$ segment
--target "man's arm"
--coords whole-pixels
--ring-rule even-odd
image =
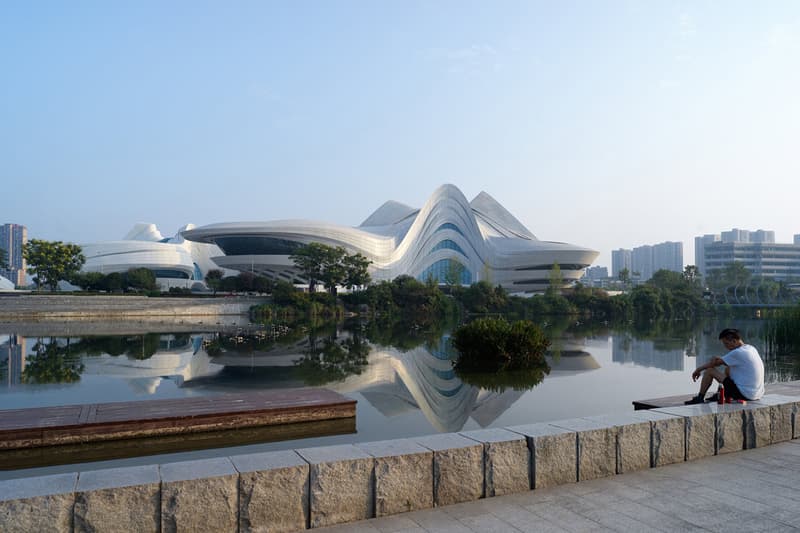
[[[693,381],[696,381],[704,370],[722,365],[726,365],[725,361],[721,357],[715,356],[708,362],[700,366],[692,373],[692,377]]]

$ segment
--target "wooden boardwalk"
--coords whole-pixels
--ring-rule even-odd
[[[680,395],[657,398],[653,399],[637,400],[632,402],[634,410],[643,410],[647,409],[671,407],[684,405],[686,401],[692,398],[693,394]],[[779,394],[791,396],[800,396],[800,381],[793,381],[766,385],[766,394]],[[716,391],[716,387],[712,387],[712,389],[709,393]]]
[[[6,410],[0,410],[0,450],[19,449],[113,440],[183,434],[319,421],[355,417],[355,401],[328,389],[284,389],[252,393],[232,394],[174,399],[137,401]]]

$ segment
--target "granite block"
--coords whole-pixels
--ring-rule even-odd
[[[157,465],[138,466],[90,471],[80,473],[77,485],[74,512],[74,531],[79,532],[92,532],[96,531],[125,533],[129,531],[156,532],[160,529],[160,477]]]
[[[7,533],[56,532],[72,531],[72,518],[78,474],[71,473],[0,481],[0,531]]]
[[[531,489],[530,468],[530,454],[526,438],[518,433],[499,428],[464,432],[460,434],[483,444],[485,492],[486,497],[491,497],[514,493],[527,491]]]
[[[651,464],[651,437],[652,431],[650,421],[637,417],[632,413],[620,413],[585,417],[585,419],[616,429],[616,473],[620,474],[649,468]]]
[[[379,517],[433,507],[433,452],[410,439],[400,439],[357,444],[355,445],[375,458],[375,516]]]
[[[775,443],[787,441],[794,438],[795,420],[800,404],[800,397],[773,394],[766,395],[756,402],[752,402],[752,404],[760,404],[769,406],[771,413],[770,443]]]
[[[309,464],[295,452],[288,450],[235,456],[230,458],[239,475],[239,529],[240,533],[255,532],[290,532],[307,528],[309,519]]]
[[[505,428],[526,437],[531,454],[531,470],[532,488],[536,489],[577,482],[577,432],[553,426],[547,423],[529,424]]]
[[[633,417],[649,421],[651,425],[650,467],[656,467],[686,461],[686,424],[684,416],[670,415],[649,410],[641,410],[631,413]]]
[[[577,432],[577,448],[578,458],[577,467],[578,481],[591,480],[616,474],[617,468],[617,429],[588,419],[577,418],[550,422],[550,425]]]
[[[295,451],[310,464],[310,490],[309,494],[310,516],[309,524],[311,528],[361,520],[374,517],[374,458],[364,451],[354,445],[338,445],[332,446],[300,449]]]
[[[163,533],[170,533],[178,531],[206,532],[227,531],[235,531],[238,526],[238,473],[228,457],[180,462],[159,465],[162,482],[161,511],[161,527]]]
[[[433,488],[435,505],[439,506],[480,499],[484,493],[483,445],[473,440],[454,433],[448,433],[415,438],[415,442],[432,451],[434,457]]]
[[[717,427],[716,420],[717,404],[707,403],[702,404],[654,409],[650,411],[685,417],[685,440],[686,448],[685,459],[689,461],[715,455],[717,450]]]

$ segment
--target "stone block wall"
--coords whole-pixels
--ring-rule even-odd
[[[796,419],[800,397],[771,395],[747,404],[703,404],[516,426],[368,443],[300,449],[167,464],[120,468],[4,481],[0,481],[0,532],[52,531],[61,532],[105,531],[288,532],[382,516],[618,474],[785,441],[799,436]]]

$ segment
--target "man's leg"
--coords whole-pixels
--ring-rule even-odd
[[[727,372],[727,367],[719,366],[704,370],[702,377],[699,394],[684,403],[689,404],[694,404],[703,403],[705,400],[705,396],[707,392],[714,380],[720,383],[724,382]]]
[[[698,396],[704,397],[715,379],[720,385],[724,380],[726,376],[726,373],[722,367],[719,366],[704,370],[702,378],[700,389]]]

